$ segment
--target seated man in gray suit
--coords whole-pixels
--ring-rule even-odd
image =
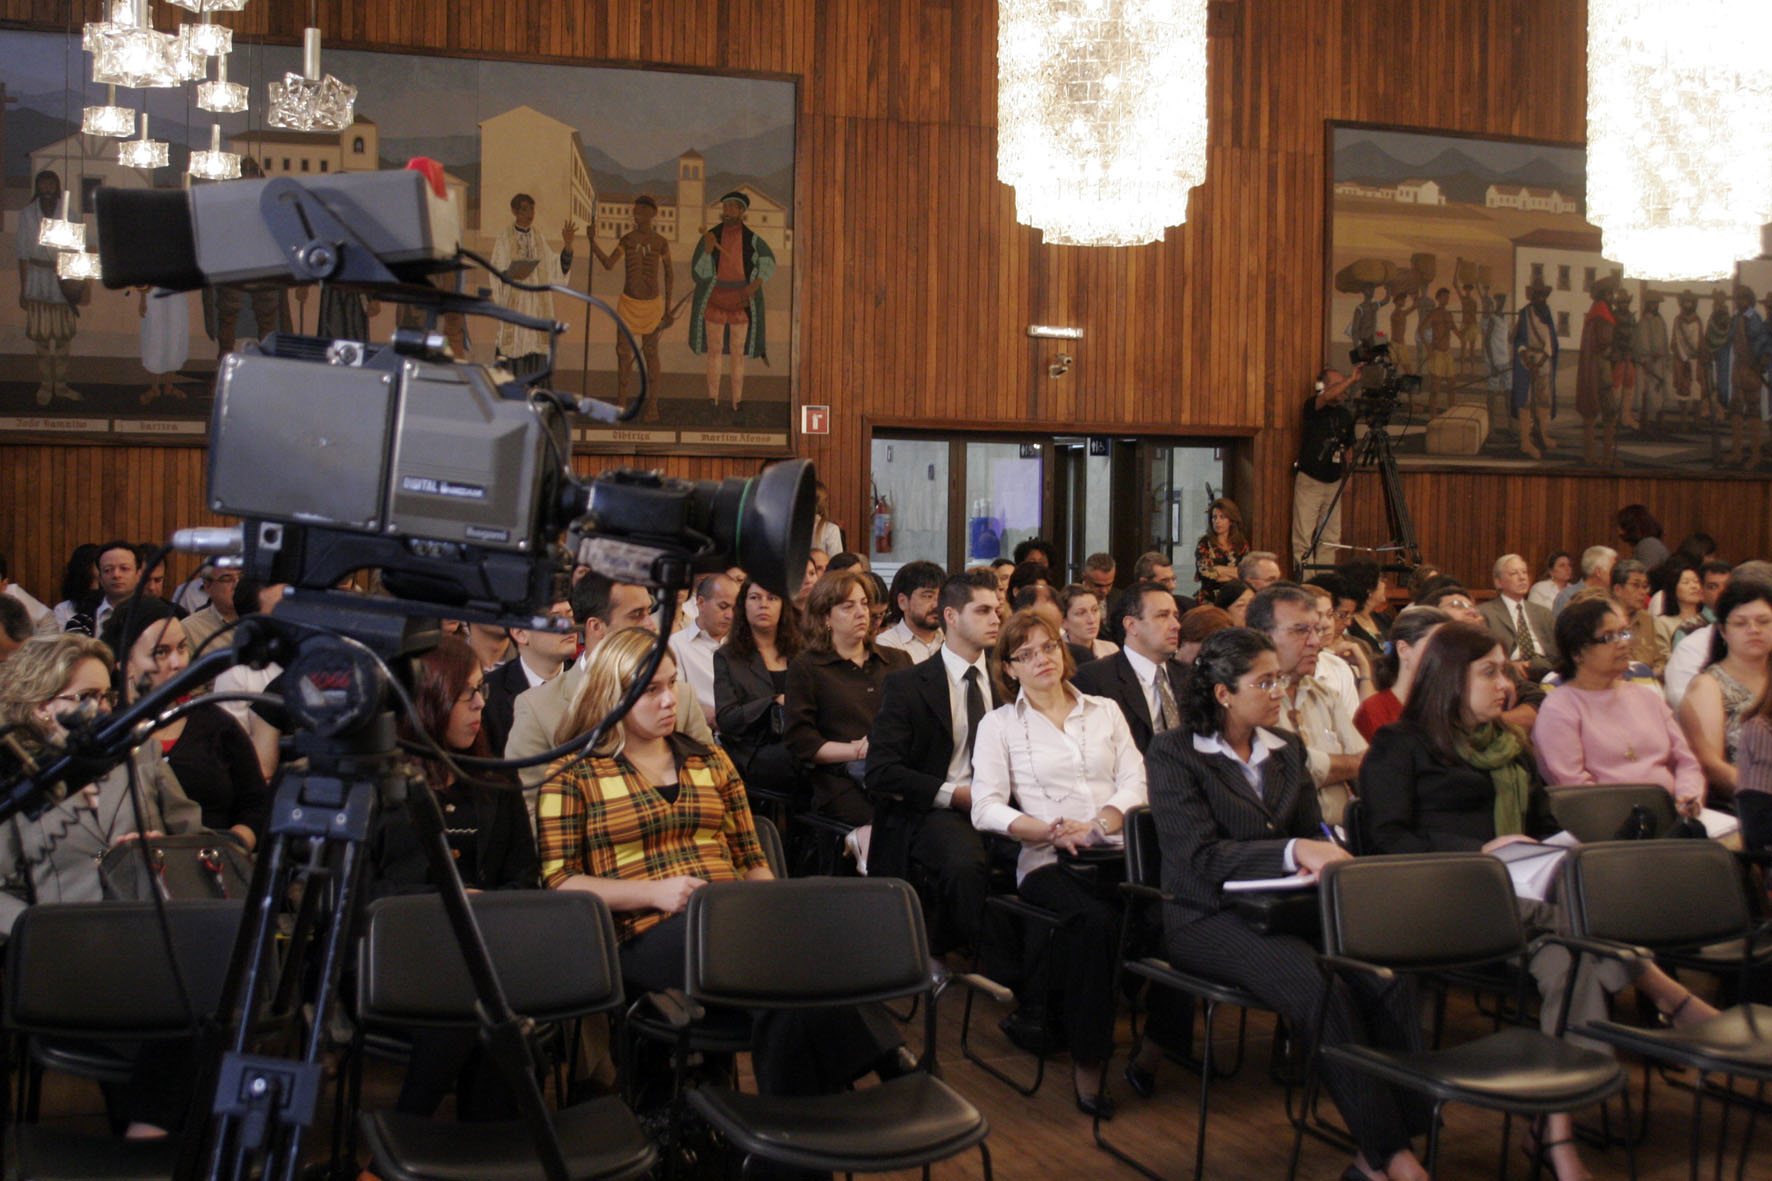
[[[584,652],[562,674],[516,696],[510,733],[503,752],[506,758],[522,758],[540,754],[559,744],[558,729],[583,680],[588,657],[605,636],[633,626],[657,631],[650,592],[639,584],[619,583],[592,571],[571,587],[570,600],[574,617],[584,628]],[[705,746],[713,747],[715,742],[692,690],[687,689],[679,669],[677,730]],[[536,794],[549,769],[543,763],[519,771],[533,823]]]
[[[1538,682],[1560,661],[1551,613],[1540,605],[1527,601],[1531,583],[1530,568],[1519,554],[1505,554],[1495,561],[1492,571],[1493,583],[1498,593],[1496,597],[1480,605],[1478,609],[1485,624],[1501,643],[1508,658],[1525,679]]]

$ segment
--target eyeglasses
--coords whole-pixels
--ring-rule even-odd
[[[66,702],[78,706],[98,701],[108,707],[115,705],[117,697],[116,692],[106,689],[93,689],[74,693],[59,694],[51,698],[51,702]]]
[[[1464,598],[1448,598],[1440,601],[1440,607],[1461,610],[1474,610],[1474,604],[1471,600]]]
[[[1061,649],[1057,642],[1050,641],[1044,644],[1022,649],[1010,655],[1009,659],[1010,663],[1024,664],[1039,658],[1051,658],[1056,659]]]
[[[1602,633],[1594,637],[1596,642],[1614,645],[1624,645],[1630,643],[1634,637],[1633,631],[1625,629],[1616,631]]]
[[[1271,695],[1279,691],[1283,691],[1286,683],[1282,677],[1267,677],[1248,682],[1242,687],[1246,689],[1252,689]]]
[[[456,700],[458,704],[466,704],[478,698],[483,705],[486,700],[486,691],[483,684],[473,686],[463,691]]]
[[[1333,633],[1332,626],[1325,624],[1312,625],[1308,624],[1294,624],[1286,627],[1271,629],[1276,634],[1289,634],[1306,640],[1313,635],[1319,639],[1328,639]]]

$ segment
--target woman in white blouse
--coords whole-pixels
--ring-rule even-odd
[[[1146,803],[1145,766],[1118,705],[1109,699],[1081,694],[1067,682],[1075,669],[1058,628],[1032,610],[1021,610],[1004,625],[997,648],[1001,669],[1020,687],[1016,701],[985,716],[974,739],[971,817],[978,831],[1005,834],[1022,843],[1016,874],[1022,899],[1058,913],[1063,921],[1048,959],[1063,997],[1062,1020],[1072,1055],[1077,1106],[1087,1115],[1112,1116],[1112,1105],[1101,1086],[1111,1052],[1116,1008],[1114,985],[1120,908],[1058,859],[1058,852],[1120,843],[1125,811]],[[1161,1051],[1147,1038],[1151,1062],[1139,1068],[1153,1067]]]

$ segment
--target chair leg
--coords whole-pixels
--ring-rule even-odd
[[[1698,1181],[1700,1157],[1700,1140],[1702,1124],[1702,1106],[1705,1075],[1699,1072],[1694,1089],[1690,1131],[1689,1160],[1689,1181]]]
[[[1430,1177],[1437,1175],[1438,1154],[1444,1104],[1444,1100],[1436,1100],[1433,1105],[1428,1138],[1427,1159],[1424,1166]]]
[[[1737,1181],[1744,1181],[1746,1167],[1760,1107],[1763,1103],[1765,1092],[1765,1084],[1762,1080],[1756,1085],[1754,1102],[1749,1108],[1748,1122],[1744,1135],[1737,1172]]]
[[[978,1146],[981,1156],[983,1181],[993,1181],[993,1173],[992,1162],[988,1146],[982,1139]]]
[[[1511,1136],[1512,1114],[1504,1111],[1503,1118],[1499,1164],[1498,1181],[1506,1181],[1507,1175],[1508,1151],[1510,1146]],[[1534,1181],[1537,1175],[1535,1168]]]
[[[1204,1175],[1203,1170],[1205,1155],[1210,1088],[1213,1075],[1215,1021],[1218,1005],[1215,1001],[1208,1000],[1205,1005],[1203,1039],[1194,1168],[1194,1181],[1199,1181]]]

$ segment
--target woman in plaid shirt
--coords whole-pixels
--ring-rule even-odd
[[[676,733],[675,665],[667,653],[636,704],[585,760],[557,768],[539,793],[537,822],[543,884],[550,888],[587,890],[600,896],[613,913],[622,949],[622,973],[631,990],[650,991],[683,987],[685,934],[684,909],[691,894],[709,881],[772,879],[756,835],[742,780],[725,754]],[[760,1020],[753,1060],[760,1089],[789,1094],[836,1089],[894,1057],[900,1040],[891,1019],[868,1008],[773,1014]],[[555,741],[583,735],[608,713],[632,684],[658,637],[637,627],[610,635],[594,649],[578,699],[569,708]]]

